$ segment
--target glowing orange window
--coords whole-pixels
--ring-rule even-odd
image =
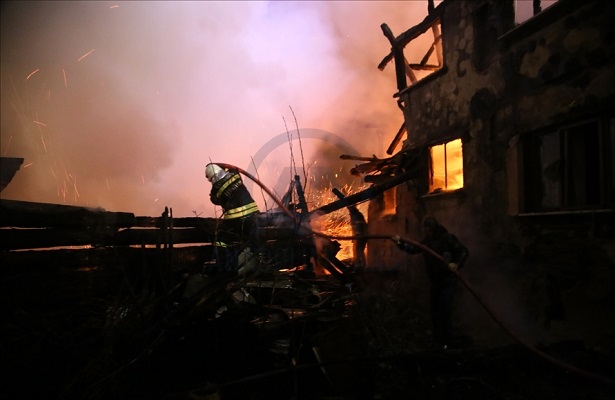
[[[430,150],[430,164],[431,162],[429,185],[429,193],[436,193],[444,191],[452,191],[463,187],[463,155],[461,138],[431,147]]]

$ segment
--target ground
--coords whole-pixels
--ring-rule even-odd
[[[408,296],[399,274],[371,273],[347,282],[329,276],[312,278],[272,275],[239,281],[236,276],[218,275],[201,278],[203,291],[196,296],[160,296],[156,285],[120,275],[105,276],[106,287],[98,286],[94,271],[68,272],[15,274],[3,276],[2,385],[2,398],[92,399],[340,399],[538,399],[612,399],[615,362],[613,354],[599,353],[585,346],[582,340],[559,343],[538,349],[554,359],[547,359],[518,343],[490,347],[459,334],[454,349],[434,350],[424,313]],[[275,291],[268,285],[274,280],[280,284]]]

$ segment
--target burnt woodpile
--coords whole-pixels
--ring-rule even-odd
[[[430,350],[428,322],[407,290],[410,281],[403,272],[370,272],[306,276],[281,268],[297,266],[312,246],[291,222],[274,213],[263,215],[258,227],[269,250],[260,255],[275,266],[243,275],[232,272],[204,272],[214,260],[213,243],[222,238],[230,243],[237,239],[224,230],[220,220],[204,218],[173,218],[170,208],[157,217],[137,217],[130,213],[108,212],[102,209],[1,200],[0,289],[2,316],[2,398],[101,399],[344,399],[377,398],[471,399],[590,398],[607,399],[609,388],[559,369],[515,345],[488,350],[465,343],[463,348],[446,352]],[[548,350],[577,365],[597,373],[615,371],[612,360],[590,352],[580,343],[564,343]],[[330,204],[312,212],[327,213],[380,193],[378,187]]]
[[[212,242],[217,220],[212,218],[173,218],[168,208],[158,217],[136,217],[133,213],[119,212],[108,212],[103,209],[51,204],[26,202],[2,199],[0,203],[0,212],[2,232],[0,250],[47,249],[51,248],[73,246],[148,246],[165,247],[173,244],[196,243],[206,244]]]
[[[251,383],[259,385],[289,374],[291,364],[327,356],[313,351],[315,333],[344,316],[348,297],[354,295],[347,284],[334,276],[303,276],[278,270],[297,266],[313,255],[313,243],[304,235],[298,236],[294,224],[274,213],[263,213],[259,230],[264,246],[259,256],[263,268],[246,274],[209,269],[215,263],[214,242],[237,244],[239,239],[226,230],[223,221],[211,218],[173,218],[171,209],[166,208],[159,217],[138,217],[131,213],[109,212],[102,209],[6,200],[0,200],[0,257],[2,310],[3,392],[9,396],[78,399],[198,397],[246,390],[244,386],[234,381],[277,369],[276,373]],[[327,384],[319,368],[311,367],[303,373],[313,388]],[[276,385],[260,398],[276,398],[275,393],[292,391],[295,384]]]

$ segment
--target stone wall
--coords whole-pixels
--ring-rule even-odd
[[[419,222],[424,214],[434,215],[470,248],[471,256],[464,273],[480,293],[519,334],[543,341],[581,337],[597,346],[615,338],[615,320],[615,284],[615,237],[613,212],[557,213],[525,216],[516,209],[519,193],[518,137],[551,126],[606,113],[615,118],[615,28],[615,6],[611,2],[593,1],[583,3],[562,0],[516,28],[511,1],[445,1],[442,28],[445,68],[420,82],[401,94],[408,133],[403,149],[420,149],[454,137],[462,138],[464,157],[464,188],[453,193],[425,195],[411,182],[396,189],[396,213],[379,220],[378,200],[370,206],[370,231],[391,232],[411,238],[420,238]],[[456,324],[478,340],[500,340],[499,329],[464,289],[460,294]],[[369,244],[369,264],[377,262],[417,269],[417,286],[421,284],[421,257],[410,257],[392,248],[390,243]]]

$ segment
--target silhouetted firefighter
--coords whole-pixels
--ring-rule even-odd
[[[367,243],[366,239],[362,238],[367,232],[367,224],[365,218],[355,205],[348,205],[347,208],[350,216],[350,220],[353,234],[355,238],[353,241],[353,269],[360,271],[364,269],[366,265],[365,250]],[[337,189],[333,187],[332,192],[341,200],[346,197]]]

